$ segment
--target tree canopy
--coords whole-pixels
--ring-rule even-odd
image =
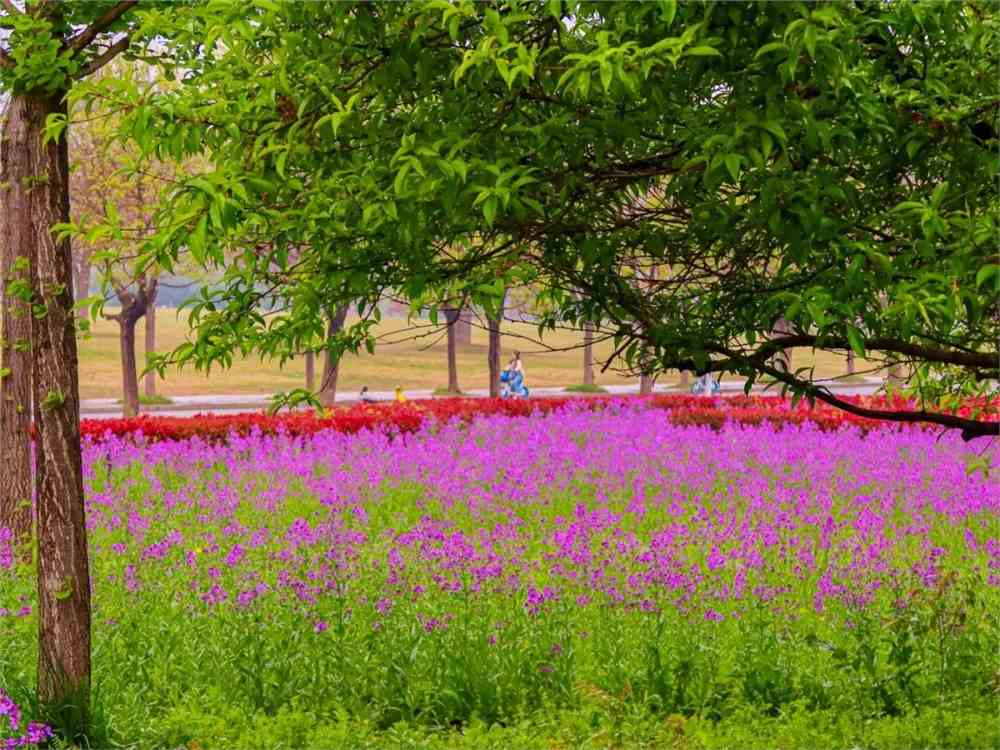
[[[224,284],[194,303],[197,337],[171,360],[224,363],[237,351],[289,356],[322,337],[320,309],[349,300],[371,312],[379,294],[392,289],[421,306],[461,294],[493,306],[511,279],[541,284],[549,311],[541,325],[599,320],[615,332],[619,355],[635,366],[737,372],[753,380],[768,374],[798,394],[851,409],[804,371],[786,372],[774,356],[791,347],[853,351],[882,367],[902,366],[919,406],[868,415],[960,427],[967,437],[997,433],[997,423],[945,413],[962,398],[994,395],[998,373],[997,155],[1000,108],[996,6],[986,2],[676,3],[509,2],[281,3],[261,0],[242,7],[195,6],[182,13],[145,12],[146,23],[189,47],[168,70],[184,84],[163,93],[141,93],[113,80],[93,83],[125,110],[123,133],[156,159],[208,155],[213,166],[171,190],[146,258],[166,266],[186,252],[202,263],[226,265]],[[372,312],[337,345],[363,344]]]

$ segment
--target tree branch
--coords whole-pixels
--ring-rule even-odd
[[[88,76],[99,70],[103,67],[115,57],[129,47],[131,39],[129,34],[126,34],[117,41],[108,47],[104,52],[90,60],[75,76],[77,80]]]
[[[955,365],[975,369],[996,369],[999,357],[995,352],[980,353],[911,343],[885,337],[877,337],[864,340],[865,350],[905,355],[924,361]],[[845,339],[822,338],[807,334],[795,334],[773,338],[762,346],[761,350],[777,350],[804,346],[813,347],[818,345],[824,348],[849,349],[851,344]]]
[[[0,2],[10,15],[18,15],[24,12],[16,6],[12,0],[0,0]]]
[[[75,36],[67,41],[66,47],[75,53],[80,52],[98,36],[134,6],[138,4],[138,0],[121,0],[104,14]]]

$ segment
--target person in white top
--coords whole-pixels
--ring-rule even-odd
[[[520,353],[520,352],[515,351],[507,369],[520,374],[523,381],[525,375]]]

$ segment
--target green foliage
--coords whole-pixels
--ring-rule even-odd
[[[452,3],[269,3],[197,6],[179,14],[147,13],[189,66],[179,89],[153,97],[108,82],[101,93],[128,113],[121,131],[158,159],[209,155],[212,167],[176,186],[146,256],[167,268],[183,254],[226,270],[221,286],[192,303],[195,341],[172,356],[174,361],[226,365],[232,353],[252,350],[282,360],[323,340],[320,309],[349,299],[369,315],[381,294],[394,293],[429,308],[462,298],[495,306],[497,278],[541,288],[542,327],[597,319],[616,334],[620,355],[638,369],[730,370],[754,377],[768,373],[804,396],[816,397],[810,373],[777,373],[770,360],[782,344],[766,343],[782,319],[800,346],[854,351],[876,362],[911,361],[910,384],[927,404],[992,391],[997,373],[996,217],[1000,109],[995,84],[1000,19],[995,6],[972,1],[948,3],[473,3]],[[355,348],[372,343],[366,316],[333,346]]]

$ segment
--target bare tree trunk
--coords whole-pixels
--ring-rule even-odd
[[[335,402],[339,372],[340,356],[332,353],[328,348],[324,353],[324,368],[320,391],[318,396],[321,403],[325,406],[333,406]],[[335,313],[327,320],[327,339],[328,343],[342,330],[349,310],[349,305],[345,304],[336,309]]]
[[[791,367],[791,351],[784,349],[774,355],[773,360],[775,367],[785,372],[789,372]],[[772,338],[786,335],[792,332],[791,326],[787,320],[781,317],[774,323],[772,330]]]
[[[308,391],[312,392],[315,388],[315,355],[313,351],[308,351],[304,353],[305,367],[305,386]]]
[[[847,375],[854,375],[856,370],[855,363],[855,358],[854,351],[848,348],[846,356],[846,365]]]
[[[448,369],[448,393],[461,393],[458,381],[457,356],[457,322],[459,319],[459,311],[454,309],[446,309],[445,312],[447,323],[447,347]]]
[[[139,400],[136,349],[136,328],[138,321],[146,312],[147,304],[145,280],[139,280],[137,292],[133,294],[124,286],[116,286],[116,293],[122,308],[117,315],[105,316],[109,319],[115,320],[119,327],[121,369],[122,377],[122,409],[124,417],[133,417],[139,413]]]
[[[470,306],[464,306],[461,310],[457,321],[454,326],[455,330],[456,344],[460,346],[471,346],[472,342],[472,328],[473,312]]]
[[[690,373],[686,370],[681,370],[679,373],[679,381],[680,385],[684,386],[688,386],[690,382]]]
[[[34,304],[44,305],[44,314],[33,314],[31,322],[36,462],[35,471],[38,565],[37,588],[39,635],[37,675],[38,702],[42,718],[77,735],[87,732],[91,673],[90,642],[90,583],[83,496],[79,423],[78,366],[73,307],[73,282],[70,241],[57,239],[50,229],[54,224],[69,222],[69,164],[66,138],[43,143],[42,134],[47,116],[54,114],[66,115],[65,90],[49,93],[12,96],[4,132],[6,199],[21,210],[9,214],[7,230],[16,232],[31,260],[31,287]]]
[[[594,386],[595,380],[593,365],[593,351],[594,325],[591,321],[584,322],[583,333],[583,384],[586,386]]]
[[[4,287],[2,319],[0,377],[0,504],[0,527],[10,528],[18,542],[25,542],[32,530],[31,414],[32,410],[31,337],[29,262],[33,239],[27,191],[21,190],[5,191],[0,207],[4,211],[3,224],[5,228],[0,277]],[[25,164],[11,162],[21,155],[12,148],[4,147],[0,149],[0,182],[11,185],[24,174]],[[5,119],[3,130],[4,140],[17,136],[23,124],[9,123]]]
[[[145,319],[145,349],[147,360],[151,354],[155,353],[156,347],[156,328],[157,316],[155,303],[158,291],[158,279],[152,277],[147,283]],[[144,375],[144,394],[148,397],[156,397],[156,390],[157,374],[151,370]]]
[[[500,396],[500,386],[499,379],[501,371],[501,324],[503,317],[505,300],[502,298],[496,317],[488,317],[488,339],[489,391],[490,396],[495,398]],[[504,298],[506,297],[506,292],[504,292]]]
[[[136,321],[125,315],[117,317],[119,328],[121,366],[122,370],[122,409],[124,417],[132,417],[139,414],[139,398],[137,372],[136,345]]]
[[[640,388],[639,393],[642,395],[649,395],[653,393],[655,381],[655,376],[648,374],[642,374],[640,378]]]

